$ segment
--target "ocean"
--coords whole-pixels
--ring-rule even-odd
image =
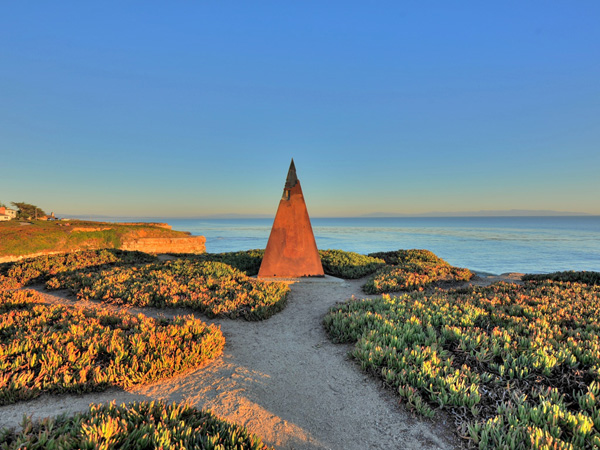
[[[316,218],[311,219],[318,249],[338,249],[366,254],[373,252],[403,249],[428,249],[453,265],[485,273],[498,274],[509,272],[540,273],[568,270],[600,271],[600,216],[562,216],[558,217],[476,217]],[[175,229],[205,236],[207,251],[213,253],[265,248],[274,219],[167,219],[151,219],[168,223]]]

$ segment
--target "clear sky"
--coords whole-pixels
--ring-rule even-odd
[[[571,211],[600,214],[600,1],[486,1],[360,2],[346,1],[166,2],[142,1],[54,2],[16,1],[0,3],[0,202],[24,201],[58,213],[145,216],[198,216],[226,213],[275,214],[290,160],[293,156],[310,212],[314,216],[344,216],[380,212],[414,213],[516,209]]]

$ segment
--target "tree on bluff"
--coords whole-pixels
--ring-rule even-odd
[[[17,218],[24,219],[28,219],[30,218],[35,219],[46,215],[46,213],[40,208],[34,205],[22,202],[11,202],[12,205],[18,209]]]

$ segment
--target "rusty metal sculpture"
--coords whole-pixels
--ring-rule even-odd
[[[291,278],[309,276],[324,276],[324,273],[302,191],[297,175],[293,159],[292,158],[286,181],[282,198],[279,204],[262,263],[258,274],[258,278],[279,277]]]

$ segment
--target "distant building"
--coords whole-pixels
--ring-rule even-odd
[[[6,207],[0,207],[0,221],[6,221],[14,219],[17,215],[17,211]]]

